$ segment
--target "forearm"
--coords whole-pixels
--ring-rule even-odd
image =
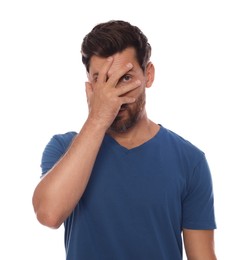
[[[82,196],[90,177],[95,160],[106,131],[105,127],[97,124],[94,120],[88,119],[81,130],[76,137],[67,152],[59,161],[46,175],[37,186],[34,192],[33,199],[33,204],[38,220],[43,224],[55,228],[59,227],[70,214]]]

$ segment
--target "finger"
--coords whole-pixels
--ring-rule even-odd
[[[121,104],[128,104],[133,103],[137,100],[133,97],[129,97],[126,96],[122,97],[121,98]]]
[[[102,68],[99,72],[98,79],[97,77],[97,82],[102,82],[102,83],[107,81],[108,76],[108,72],[113,62],[113,57],[109,57],[105,60],[107,61],[105,62],[103,67]]]
[[[133,68],[133,65],[130,63],[128,63],[120,67],[120,69],[115,69],[117,70],[112,73],[114,74],[111,74],[107,82],[109,85],[110,86],[115,87],[120,79],[122,77],[127,73]]]
[[[116,92],[118,96],[121,96],[141,86],[141,81],[139,80],[137,80],[127,85],[122,86],[118,88],[116,88],[116,91],[118,92]]]

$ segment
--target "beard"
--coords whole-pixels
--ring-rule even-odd
[[[119,133],[124,133],[135,125],[141,117],[142,116],[145,105],[145,92],[138,97],[138,98],[135,103],[130,104],[132,105],[126,104],[122,105],[121,109],[122,109],[126,110],[120,115],[118,114],[113,122],[109,128],[111,131]]]

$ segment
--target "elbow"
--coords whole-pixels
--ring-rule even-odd
[[[36,216],[38,221],[43,225],[53,229],[57,229],[62,225],[63,221],[53,213],[51,212],[44,211],[40,209],[36,211]]]
[[[32,202],[35,214],[38,221],[43,225],[54,229],[58,229],[62,224],[63,223],[63,219],[58,215],[58,211],[54,209],[52,208],[54,207],[48,207],[48,205],[43,205],[39,200],[38,201],[34,195],[32,201]]]

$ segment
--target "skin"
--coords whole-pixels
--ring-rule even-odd
[[[214,234],[213,230],[195,230],[183,229],[183,236],[185,249],[187,257],[188,260],[217,260],[215,253],[214,246]]]
[[[109,134],[121,145],[129,149],[133,148],[142,144],[152,138],[159,130],[159,126],[147,118],[145,106],[145,89],[151,87],[154,80],[154,65],[150,62],[148,63],[145,71],[142,70],[137,61],[134,48],[127,48],[123,52],[114,54],[112,57],[106,58],[95,56],[91,57],[88,79],[86,83],[86,92],[89,111],[87,119],[66,153],[42,179],[37,186],[33,195],[33,206],[38,220],[42,224],[52,228],[58,228],[71,213],[82,196],[90,177],[96,158],[98,152],[105,134]],[[184,228],[183,233],[186,252],[189,260],[212,260],[216,259],[214,254],[213,243],[213,231],[185,230]]]

